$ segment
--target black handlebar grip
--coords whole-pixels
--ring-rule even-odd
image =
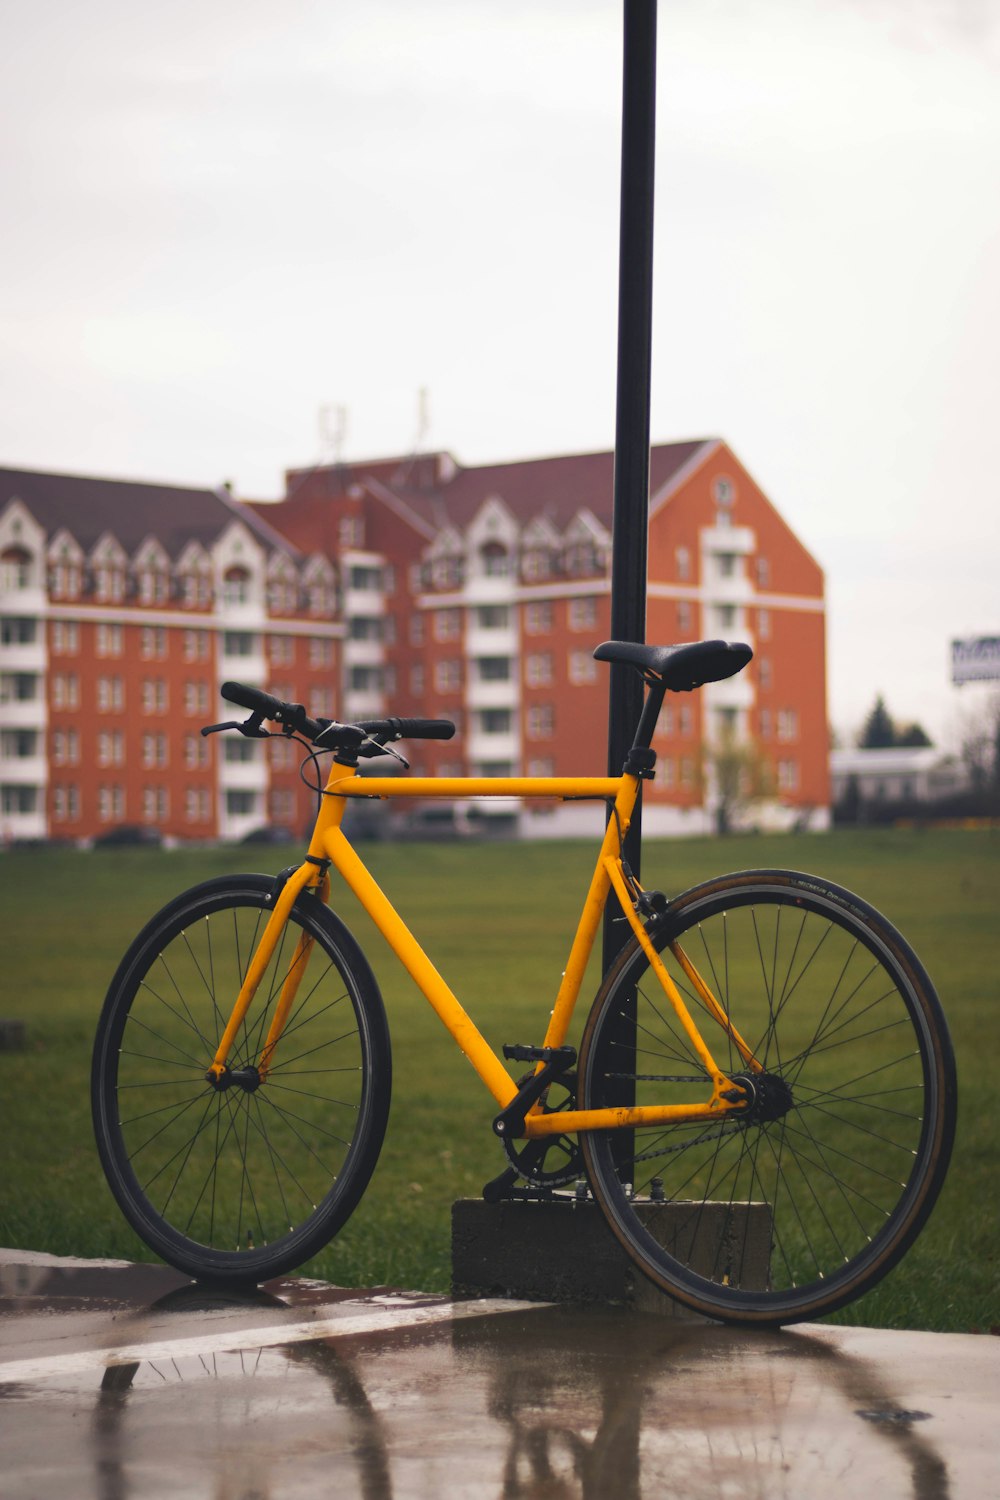
[[[393,726],[393,732],[401,738],[432,740],[449,740],[455,735],[455,726],[451,721],[440,719],[406,718],[394,718],[387,721]]]
[[[251,686],[231,681],[222,683],[220,690],[222,696],[229,702],[275,720],[279,719],[283,710],[288,706],[262,690]]]
[[[226,700],[261,716],[288,725],[314,741],[323,726],[307,716],[303,705],[283,702],[262,690],[245,684],[228,681],[222,684],[220,692]]]

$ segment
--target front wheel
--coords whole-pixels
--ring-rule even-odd
[[[320,1250],[351,1214],[371,1176],[383,1138],[389,1109],[391,1069],[388,1029],[376,980],[351,934],[313,893],[300,894],[228,1059],[232,1083],[218,1089],[205,1077],[275,899],[274,879],[248,874],[211,880],[183,894],[154,917],[132,944],[112,981],[97,1029],[92,1072],[92,1106],[99,1153],[109,1185],[135,1232],[163,1259],[189,1275],[226,1282],[259,1282],[292,1270]],[[263,1079],[256,1071],[285,977],[296,965],[302,970],[293,1008]]]
[[[920,963],[897,931],[866,903],[822,879],[781,871],[751,871],[711,881],[678,897],[648,931],[717,1064],[745,1092],[746,1108],[716,1120],[587,1133],[580,1137],[592,1188],[615,1234],[646,1275],[676,1299],[706,1316],[737,1323],[789,1323],[831,1312],[870,1290],[903,1255],[929,1215],[944,1179],[955,1129],[956,1085],[952,1050],[940,1004]],[[585,1027],[578,1064],[582,1105],[705,1103],[712,1084],[639,944],[633,939],[605,980]],[[682,951],[729,1019],[714,1018],[678,958]],[[763,1069],[750,1067],[736,1044],[737,1033]]]

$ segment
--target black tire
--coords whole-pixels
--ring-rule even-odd
[[[390,1043],[382,999],[370,967],[349,931],[313,894],[300,895],[229,1058],[230,1070],[245,1069],[257,1063],[281,985],[301,932],[315,941],[290,1017],[266,1078],[257,1087],[216,1089],[205,1078],[252,953],[273,905],[275,882],[269,876],[245,875],[215,878],[182,894],[153,918],[130,946],[112,981],[97,1029],[92,1070],[92,1108],[99,1155],[112,1192],[136,1233],[164,1260],[193,1277],[229,1283],[259,1282],[286,1273],[316,1254],[349,1218],[371,1177],[385,1132],[391,1091]]]
[[[744,1117],[581,1135],[592,1190],[623,1247],[651,1280],[688,1308],[729,1323],[780,1324],[821,1316],[855,1299],[878,1282],[911,1245],[932,1208],[945,1176],[954,1136],[957,1093],[952,1049],[940,1003],[922,966],[896,930],[865,902],[825,880],[783,871],[749,871],[708,882],[676,898],[649,931],[720,1069],[753,1078],[725,1026],[712,1017],[669,947],[678,943],[765,1069],[766,1081],[754,1080],[754,1104]],[[637,940],[632,940],[603,983],[585,1027],[578,1066],[582,1108],[627,1102],[631,1089],[638,1104],[706,1102],[712,1093],[708,1077]],[[628,1002],[635,996],[634,1049],[628,1034]]]

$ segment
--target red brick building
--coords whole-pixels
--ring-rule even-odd
[[[343,717],[389,711],[451,717],[460,727],[454,742],[411,746],[415,770],[461,774],[603,774],[606,768],[608,670],[592,660],[592,648],[609,634],[613,454],[596,453],[463,469],[445,454],[290,472],[284,502],[253,508],[300,549],[318,548],[341,565],[345,624]],[[756,659],[740,677],[670,701],[660,721],[657,776],[645,795],[644,829],[653,834],[715,828],[724,803],[729,821],[824,827],[829,820],[823,576],[821,570],[729,448],[718,439],[656,446],[652,450],[646,639],[661,643],[718,637],[750,641]],[[520,812],[522,831],[544,836],[593,825],[593,811],[569,805]]]
[[[610,632],[610,562],[613,454],[595,453],[464,469],[446,454],[290,472],[283,502],[240,505],[228,493],[0,469],[0,838],[90,839],[121,824],[140,824],[175,839],[235,839],[266,825],[302,832],[314,804],[298,773],[301,752],[292,744],[199,736],[201,725],[228,716],[217,686],[234,677],[343,720],[389,713],[452,717],[459,731],[450,743],[416,742],[407,747],[415,772],[463,774],[604,774],[609,678],[591,652]],[[721,821],[826,827],[829,811],[822,572],[724,442],[707,440],[657,446],[651,452],[647,640],[664,643],[716,637],[750,641],[756,658],[740,677],[670,700],[660,720],[657,776],[645,793],[644,828],[649,834],[709,830]],[[602,810],[586,804],[508,806],[484,802],[480,815],[516,820],[525,835],[548,836],[597,828]]]
[[[232,736],[203,739],[200,726],[229,716],[217,689],[228,677],[285,690],[317,711],[329,711],[339,673],[342,626],[336,609],[336,573],[328,558],[301,552],[253,513],[220,492],[0,469],[0,839],[90,839],[120,825],[140,825],[175,839],[234,839],[268,824],[301,830],[313,801],[298,777],[300,751],[285,743],[264,744]]]

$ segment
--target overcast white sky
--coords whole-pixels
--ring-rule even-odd
[[[621,0],[176,0],[157,8],[123,0],[33,0],[6,13],[0,69],[6,124],[0,144],[0,464],[203,484],[231,479],[244,497],[277,497],[283,470],[332,454],[320,408],[347,408],[344,458],[410,451],[418,434],[418,390],[429,391],[427,444],[469,463],[611,447],[614,439],[621,42]],[[955,635],[999,632],[998,348],[1000,344],[1000,0],[660,0],[656,260],[652,438],[725,437],[827,570],[832,721],[849,735],[880,690],[894,715],[944,735],[983,690],[948,687],[948,642]]]

